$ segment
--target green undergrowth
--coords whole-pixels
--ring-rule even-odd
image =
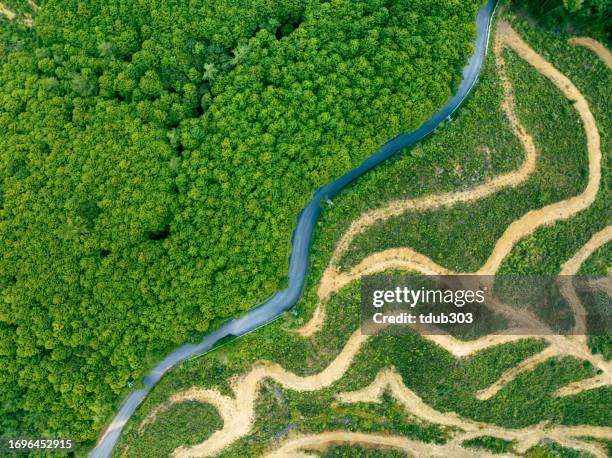
[[[393,450],[384,450],[371,448],[367,448],[359,446],[347,446],[342,445],[338,446],[332,446],[324,452],[319,455],[322,458],[404,458],[408,456],[405,453]]]
[[[509,441],[498,437],[488,436],[481,436],[463,441],[462,444],[465,447],[473,448],[478,449],[485,449],[493,453],[498,454],[512,452],[512,448],[514,443],[513,441]]]
[[[612,268],[612,242],[608,242],[594,252],[582,265],[578,273],[579,275],[592,276],[604,276],[608,274]]]
[[[131,444],[128,456],[145,458],[169,456],[174,449],[180,446],[196,445],[206,439],[216,430],[223,426],[223,422],[216,409],[208,404],[191,401],[171,405],[168,409],[157,414],[155,421],[140,434],[136,431],[131,431],[130,437],[125,437]]]
[[[525,456],[529,458],[593,458],[592,454],[562,446],[555,442],[549,441],[542,441],[542,442],[531,448],[526,452]]]
[[[609,88],[612,84],[612,72],[590,51],[579,46],[574,46],[567,43],[568,35],[563,34],[556,36],[533,29],[526,21],[515,19],[512,26],[522,35],[527,42],[575,84],[585,97],[596,120],[601,140],[602,162],[602,172],[600,189],[595,201],[590,207],[567,220],[558,222],[551,226],[545,226],[519,242],[514,248],[500,269],[500,274],[515,273],[529,275],[538,275],[558,272],[563,262],[572,257],[593,235],[612,223],[612,176],[610,172],[612,144],[610,137],[609,127],[612,123],[612,110],[609,104]],[[586,275],[606,275],[612,262],[610,254],[612,244],[608,243],[592,254],[582,267],[579,273]],[[612,339],[609,335],[589,337],[589,344],[592,351],[603,354],[608,360],[612,355]]]
[[[512,0],[513,5],[521,16],[528,17],[532,23],[549,30],[556,34],[590,35],[604,42],[609,41],[612,37],[612,5],[605,0]]]

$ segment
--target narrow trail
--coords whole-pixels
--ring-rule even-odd
[[[595,53],[611,70],[612,68],[612,54],[605,45],[589,37],[572,37],[567,41],[571,44],[585,47],[589,49]]]
[[[589,161],[589,179],[586,189],[578,196],[529,212],[511,224],[499,240],[486,263],[475,273],[483,275],[494,275],[504,259],[519,240],[542,226],[562,219],[566,219],[587,208],[595,200],[600,184],[601,155],[599,133],[593,116],[584,97],[569,80],[529,47],[514,31],[506,21],[499,21],[495,42],[495,53],[498,70],[504,89],[504,101],[502,105],[515,133],[521,140],[529,158],[533,143],[516,116],[512,85],[505,72],[505,64],[502,51],[505,46],[512,48],[517,54],[554,83],[568,99],[575,100],[574,108],[578,111],[585,128]],[[584,308],[571,284],[565,281],[561,286],[561,292],[573,309],[575,320],[574,337],[544,336],[551,343],[550,347],[506,372],[495,384],[477,394],[478,399],[484,400],[489,399],[522,373],[530,370],[552,356],[571,355],[591,363],[604,372],[594,378],[577,382],[569,387],[558,391],[560,397],[612,383],[612,364],[599,356],[591,354],[586,342],[586,318]],[[351,282],[365,275],[390,269],[412,270],[423,274],[449,275],[453,272],[437,264],[427,257],[409,248],[390,249],[371,255],[347,273],[338,272],[334,264],[334,259],[340,259],[344,246],[339,244],[319,288],[319,303],[313,318],[298,332],[305,336],[312,335],[321,328],[325,317],[323,305],[329,296]],[[561,275],[575,275],[584,261],[598,248],[612,239],[612,225],[597,233],[569,260],[562,266]],[[451,337],[439,336],[425,336],[453,353],[459,341]],[[533,316],[526,317],[522,322],[538,322]],[[496,311],[508,315],[498,302]],[[509,336],[505,336],[499,341],[509,341]],[[461,345],[462,353],[465,354],[465,345]]]
[[[586,332],[586,312],[582,303],[578,297],[573,284],[568,281],[562,281],[560,288],[560,292],[570,305],[574,315],[575,323],[573,335],[568,337],[558,336],[543,336],[552,344],[541,352],[525,360],[520,364],[504,373],[497,382],[475,395],[480,400],[486,400],[491,398],[505,386],[521,374],[532,370],[539,364],[551,357],[559,357],[569,355],[588,361],[603,372],[590,379],[580,380],[558,390],[556,394],[560,396],[573,395],[583,391],[612,384],[612,362],[607,361],[599,355],[593,355],[587,345]],[[582,264],[599,248],[612,240],[612,224],[597,233],[570,259],[561,266],[560,276],[576,275]]]
[[[531,234],[538,228],[558,221],[567,219],[587,208],[594,202],[600,186],[601,176],[601,161],[600,138],[595,119],[590,110],[587,100],[571,81],[527,45],[506,21],[499,21],[497,36],[501,42],[515,51],[520,57],[531,65],[540,73],[551,81],[563,94],[569,100],[574,101],[573,106],[580,116],[585,130],[589,163],[588,182],[585,190],[579,195],[529,212],[511,224],[497,242],[489,258],[477,273],[484,275],[494,275],[507,255],[519,240]]]
[[[465,419],[452,412],[439,412],[425,404],[417,395],[407,388],[399,375],[391,369],[383,369],[371,385],[356,392],[338,394],[339,402],[378,402],[386,389],[412,413],[428,421],[462,429],[445,445],[428,444],[397,436],[336,431],[290,438],[269,456],[309,456],[299,451],[341,443],[348,443],[396,448],[418,456],[475,456],[460,445],[463,440],[485,434],[516,440],[519,453],[547,438],[569,447],[587,451],[599,457],[607,456],[599,445],[581,440],[584,436],[612,439],[612,428],[587,426],[549,426],[542,424],[515,430]],[[226,396],[213,389],[195,388],[176,394],[149,414],[141,425],[141,429],[153,421],[156,415],[174,403],[191,400],[210,403],[217,408],[224,422],[223,428],[215,432],[205,441],[193,447],[179,447],[173,452],[173,457],[209,456],[215,454],[251,431],[255,420],[254,409],[262,380],[269,378],[287,389],[299,391],[315,391],[330,386],[343,376],[368,337],[356,330],[336,358],[322,372],[304,377],[289,372],[277,364],[265,361],[255,364],[250,372],[231,381],[233,396]],[[508,46],[550,80],[569,98],[576,100],[574,106],[579,112],[586,132],[589,160],[589,180],[585,191],[578,196],[529,212],[509,226],[486,263],[478,272],[493,274],[518,240],[543,226],[574,215],[591,204],[599,188],[601,156],[598,131],[585,99],[570,81],[524,43],[505,21],[499,21],[496,38],[496,54],[502,57],[498,64],[504,76],[502,46]],[[547,348],[503,374],[497,382],[479,393],[479,399],[490,397],[523,372],[550,357],[570,355],[590,362],[603,371],[596,377],[576,382],[559,390],[556,395],[574,394],[589,388],[610,384],[612,366],[600,356],[592,355],[583,340],[568,337],[548,335],[541,337],[550,343]],[[516,117],[508,116],[526,151],[526,160],[518,171],[501,176],[497,184],[488,183],[471,191],[413,200],[385,208],[389,215],[428,205],[440,206],[459,202],[469,192],[473,198],[493,193],[493,189],[515,185],[523,181],[535,167],[535,145]],[[407,248],[372,255],[373,261],[356,267],[351,281],[379,268],[399,267],[426,273],[450,273],[425,256]],[[484,349],[524,338],[515,327],[504,334],[488,336],[469,342],[462,342],[448,335],[424,336],[460,358]],[[596,235],[563,266],[564,273],[575,273],[593,251],[611,238],[611,226]],[[347,283],[329,280],[320,297],[326,298]],[[503,84],[507,111],[515,112],[510,82]],[[378,219],[362,219],[354,228],[364,228]],[[575,313],[580,309],[572,306]]]
[[[519,170],[496,178],[472,190],[408,200],[396,201],[382,208],[366,212],[351,225],[336,247],[329,266],[324,273],[318,291],[320,302],[324,301],[334,292],[363,275],[381,271],[388,267],[407,268],[416,267],[419,272],[427,273],[452,274],[450,270],[443,268],[425,256],[409,248],[390,249],[369,256],[348,272],[338,272],[337,263],[355,236],[376,222],[408,211],[436,208],[470,200],[480,199],[508,186],[515,186],[525,181],[535,168],[536,149],[531,136],[527,133],[516,116],[515,103],[512,85],[505,72],[505,63],[502,50],[507,46],[514,50],[517,54],[554,83],[568,99],[575,101],[574,106],[581,118],[586,134],[589,163],[588,185],[580,195],[528,212],[509,226],[497,242],[487,261],[475,274],[482,275],[494,275],[517,242],[541,227],[571,217],[590,206],[596,197],[601,182],[601,156],[599,130],[586,100],[573,83],[527,45],[506,21],[499,21],[494,46],[498,71],[504,87],[504,99],[502,105],[513,131],[521,141],[526,151],[525,161]],[[299,331],[301,335],[310,335],[320,328],[324,312],[316,313],[317,322],[308,323]]]
[[[215,343],[228,336],[243,336],[269,323],[296,304],[302,293],[309,265],[310,242],[322,209],[322,203],[331,198],[355,180],[413,144],[417,143],[429,135],[462,104],[476,83],[487,51],[491,20],[495,9],[496,0],[488,0],[478,11],[475,18],[476,34],[473,43],[473,52],[461,72],[461,79],[455,92],[443,106],[413,131],[400,134],[390,139],[358,165],[315,191],[310,199],[297,216],[297,220],[291,239],[291,255],[289,259],[288,286],[284,289],[277,291],[265,301],[238,318],[231,319],[212,332],[208,334],[197,344],[186,342],[168,354],[152,368],[148,375],[144,376],[142,386],[131,391],[101,434],[89,457],[94,458],[108,458],[112,453],[126,423],[162,377],[173,367],[189,358],[203,354],[211,348]]]
[[[361,433],[345,431],[331,431],[326,433],[299,436],[285,441],[279,449],[265,456],[269,458],[294,458],[317,457],[321,455],[303,452],[303,450],[311,450],[324,453],[330,446],[341,444],[358,445],[366,448],[370,447],[383,448],[401,451],[412,457],[438,457],[471,458],[475,456],[484,457],[502,457],[510,455],[497,455],[484,451],[475,452],[454,444],[448,444],[442,445],[427,443],[409,439],[403,436],[369,433]]]
[[[33,1],[31,0],[27,0],[27,2],[30,6],[34,12],[38,12],[38,11],[40,8],[40,6]]]
[[[548,346],[546,349],[524,360],[516,366],[503,373],[499,379],[495,383],[484,389],[477,392],[474,396],[479,400],[486,400],[491,398],[505,386],[521,374],[532,369],[538,365],[549,359],[560,355],[560,352],[558,348],[554,346]]]
[[[306,453],[301,450],[313,450],[319,452],[324,452],[331,446],[341,444],[358,445],[364,447],[386,448],[405,452],[409,457],[436,457],[471,458],[475,456],[486,457],[502,457],[510,455],[496,455],[483,451],[476,454],[457,445],[440,445],[412,440],[402,436],[368,433],[360,433],[345,431],[331,431],[326,433],[299,436],[285,441],[279,449],[265,456],[269,458],[294,458],[317,457],[321,455]]]
[[[596,234],[570,259],[563,264],[560,271],[560,276],[567,276],[577,274],[583,264],[596,250],[612,240],[612,224]],[[583,336],[586,332],[586,312],[572,285],[564,281],[561,286],[561,292],[570,304],[574,313],[575,321],[574,334]]]
[[[153,421],[156,415],[175,403],[189,400],[209,403],[217,408],[224,423],[223,428],[215,432],[204,442],[193,447],[182,447],[175,449],[173,457],[209,456],[213,455],[249,432],[252,428],[255,420],[254,408],[259,392],[260,384],[265,377],[271,379],[288,389],[299,391],[316,391],[331,385],[342,377],[351,364],[354,358],[367,338],[357,330],[352,334],[344,348],[331,364],[321,372],[310,376],[302,377],[289,372],[277,364],[268,362],[257,363],[250,372],[232,381],[233,398],[221,394],[216,390],[195,388],[176,394],[167,402],[151,412],[143,422],[145,426]]]

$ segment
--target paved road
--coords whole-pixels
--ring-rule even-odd
[[[299,214],[296,228],[293,234],[289,273],[289,283],[286,289],[278,292],[265,302],[242,317],[228,322],[219,329],[208,335],[198,344],[185,344],[166,356],[144,379],[144,388],[133,391],[127,398],[90,455],[91,458],[105,458],[110,456],[125,424],[153,387],[170,368],[187,359],[205,352],[220,339],[227,336],[241,336],[276,319],[281,313],[291,308],[298,300],[302,292],[308,268],[308,258],[311,239],[316,222],[321,212],[321,203],[334,197],[338,192],[357,178],[386,160],[393,155],[423,139],[454,112],[465,99],[477,81],[486,53],[491,19],[496,0],[488,0],[487,4],[480,9],[476,18],[477,28],[477,37],[474,44],[475,52],[470,58],[462,74],[462,81],[455,95],[444,107],[416,130],[407,134],[402,134],[390,140],[360,165],[315,192],[313,198]]]

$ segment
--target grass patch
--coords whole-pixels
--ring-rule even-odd
[[[539,444],[529,449],[525,455],[527,458],[588,458],[593,456],[589,453],[584,452],[561,446],[554,442],[544,441]]]
[[[369,448],[358,446],[346,446],[342,445],[340,446],[335,446],[331,447],[322,454],[321,455],[322,458],[403,458],[407,456],[406,454],[400,451]]]
[[[463,441],[462,444],[465,447],[484,449],[496,454],[500,454],[510,452],[512,451],[513,441],[509,441],[498,437],[488,436],[480,436],[474,438]]]
[[[126,430],[125,440],[130,443],[129,456],[143,458],[169,456],[176,447],[194,445],[205,440],[216,430],[222,428],[223,422],[215,408],[209,404],[189,401],[171,405],[167,410],[159,413],[153,423],[148,425],[140,435],[136,429],[131,429],[128,433]]]

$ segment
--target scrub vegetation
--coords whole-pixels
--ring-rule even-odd
[[[512,450],[512,442],[500,438],[489,436],[480,436],[475,438],[464,441],[463,445],[467,447],[485,449],[493,453],[500,454],[508,452]]]
[[[32,28],[0,16],[0,200],[0,429],[8,435],[37,436],[43,433],[74,437],[80,444],[91,444],[125,392],[163,353],[253,306],[284,285],[292,230],[298,213],[316,188],[362,161],[393,135],[415,128],[445,102],[454,90],[475,34],[474,17],[480,2],[414,0],[254,1],[201,0],[191,1],[47,1],[37,10],[21,1],[6,2],[20,14],[35,15]]]
[[[527,13],[532,21],[536,21],[539,26],[548,28],[553,31],[563,31],[575,34],[582,33],[589,34],[606,41],[612,37],[612,4],[607,0],[512,0],[514,5],[522,10],[521,13]]]
[[[391,450],[384,450],[372,449],[356,446],[352,447],[348,446],[335,446],[329,448],[326,452],[321,455],[324,458],[406,458],[404,453]]]

